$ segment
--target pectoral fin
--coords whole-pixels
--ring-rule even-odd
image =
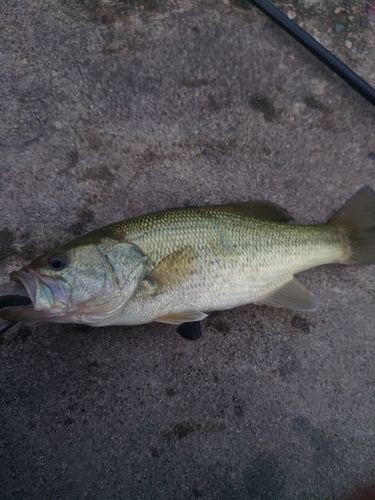
[[[267,297],[261,300],[260,303],[276,307],[302,311],[307,311],[317,309],[317,301],[313,294],[308,290],[296,279],[292,277],[292,279]]]
[[[187,246],[181,248],[170,254],[157,264],[155,268],[143,279],[149,282],[152,290],[152,294],[159,294],[171,289],[187,281],[193,270],[195,265],[195,252],[192,246]]]
[[[207,314],[200,311],[194,310],[188,310],[190,311],[185,311],[177,313],[172,313],[155,319],[154,321],[176,325],[179,325],[183,323],[188,323],[193,322],[200,321],[207,317]]]

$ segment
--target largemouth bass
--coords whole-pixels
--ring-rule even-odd
[[[322,264],[339,263],[360,265],[375,263],[375,193],[368,187],[363,187],[328,222],[318,225],[301,225],[290,223],[291,217],[283,208],[268,202],[247,202],[228,205],[182,208],[153,213],[109,225],[80,237],[36,259],[20,270],[10,274],[10,278],[23,284],[32,302],[29,306],[11,307],[0,312],[3,319],[14,320],[88,324],[93,326],[142,324],[154,321],[175,324],[203,320],[210,311],[227,309],[250,303],[257,303],[303,311],[314,310],[317,305],[315,297],[293,275],[299,272]]]

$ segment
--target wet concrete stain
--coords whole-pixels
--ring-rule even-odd
[[[74,330],[85,334],[92,334],[93,330],[93,327],[83,324],[75,324],[71,326]]]
[[[266,451],[258,454],[250,466],[244,470],[243,476],[244,484],[248,494],[247,498],[254,500],[277,500],[283,498],[283,492],[285,481],[284,473],[279,463],[279,459],[277,455],[271,452]]]
[[[213,142],[207,142],[200,144],[201,150],[197,156],[203,156],[208,158],[212,157],[213,158],[219,158],[223,155],[229,154],[235,150],[238,146],[237,140],[234,138],[230,138],[227,140],[221,140]]]
[[[344,120],[339,118],[334,114],[333,109],[326,105],[314,96],[306,96],[303,100],[307,108],[310,108],[310,112],[316,116],[317,123],[320,128],[326,131],[341,131],[345,129],[350,128],[350,124]]]
[[[351,494],[341,497],[340,500],[375,500],[375,485],[370,486],[354,490]]]
[[[166,391],[167,396],[172,397],[176,395],[178,391],[173,388],[168,388]]]
[[[229,0],[231,5],[232,5],[235,7],[237,7],[246,10],[251,10],[252,7],[250,2],[247,0]]]
[[[90,209],[83,207],[77,213],[77,221],[70,226],[70,230],[75,236],[79,236],[85,233],[87,226],[95,220],[95,216],[94,212]]]
[[[71,168],[73,168],[78,164],[79,160],[79,154],[77,148],[73,148],[68,154],[68,166]]]
[[[43,254],[43,251],[47,251],[50,248],[47,242],[44,240],[40,241],[41,245],[38,243],[33,244],[32,236],[27,232],[21,234],[19,238],[20,242],[20,249],[18,255],[22,257],[26,261],[31,261],[39,255]],[[22,244],[25,240],[26,244]]]
[[[163,438],[167,443],[176,439],[180,440],[195,432],[196,431],[201,429],[201,425],[193,425],[188,422],[182,422],[175,425],[168,431],[163,434]]]
[[[272,99],[267,96],[263,94],[255,94],[250,97],[249,103],[251,108],[255,111],[262,113],[265,120],[272,122],[279,120],[281,114],[281,110],[276,107]]]
[[[98,153],[99,151],[103,153],[111,151],[113,148],[113,140],[105,133],[95,129],[91,128],[87,130],[78,130],[76,133],[76,143],[74,147],[68,152],[67,156],[69,165],[72,167],[76,166],[79,160],[80,156],[80,152],[84,154],[84,150],[91,152]]]
[[[308,419],[302,416],[296,416],[293,421],[293,430],[305,436],[309,443],[310,447],[313,451],[312,456],[313,461],[319,468],[330,465],[336,458],[336,453],[334,447],[334,443],[332,439],[326,436],[324,429],[319,429],[310,423]]]
[[[321,112],[326,113],[331,113],[332,111],[325,105],[315,97],[313,96],[306,96],[303,100],[306,105],[310,108],[321,111]]]
[[[203,425],[199,423],[195,424],[188,422],[181,422],[174,425],[168,430],[162,434],[162,440],[168,443],[176,440],[180,440],[196,432],[201,432],[202,434],[215,433],[220,433],[224,432],[227,428],[226,424],[222,422],[213,422]]]
[[[223,320],[216,320],[211,323],[211,326],[219,333],[226,335],[230,334],[230,325],[226,322]]]
[[[108,55],[113,53],[120,52],[126,49],[134,48],[136,47],[135,43],[130,40],[117,40],[106,44],[103,46],[102,51],[103,53]]]
[[[107,184],[113,183],[115,181],[116,177],[110,170],[107,165],[101,165],[97,167],[93,167],[85,169],[81,172],[77,173],[77,181],[82,182],[89,181],[87,180],[101,181]]]
[[[14,340],[19,340],[23,343],[24,342],[31,336],[33,332],[31,328],[27,326],[20,326],[17,330],[13,337]]]
[[[118,22],[128,22],[129,13],[137,9],[141,12],[148,13],[155,11],[160,3],[160,0],[124,0],[117,2],[107,3],[102,0],[66,0],[67,4],[78,8],[88,15],[90,21],[106,25],[111,25]]]
[[[63,421],[63,425],[66,426],[72,425],[75,421],[75,419],[71,417],[65,417]]]
[[[205,86],[209,85],[210,81],[210,79],[206,78],[198,78],[194,79],[186,77],[183,77],[180,82],[181,86],[192,87],[192,88],[196,87]]]
[[[244,409],[246,405],[245,404],[244,402],[239,400],[237,397],[233,397],[232,399],[233,403],[233,412],[235,416],[239,418],[243,418],[245,413]]]
[[[199,498],[203,497],[203,492],[198,488],[193,488],[193,494],[195,498]]]
[[[0,262],[14,253],[16,252],[15,246],[14,245],[16,238],[12,231],[6,228],[0,231]]]
[[[230,107],[233,101],[233,97],[232,92],[228,90],[225,94],[219,97],[217,96],[212,95],[212,94],[208,96],[208,99],[205,105],[205,109],[210,113],[214,113],[219,111]]]
[[[101,148],[103,144],[103,139],[102,134],[101,134],[97,131],[93,129],[89,129],[85,134],[85,140],[86,138],[88,148],[94,151],[99,151]]]
[[[18,328],[9,330],[6,334],[0,335],[0,345],[13,345],[22,344],[26,342],[31,336],[33,332],[31,328],[22,324]],[[0,324],[2,321],[0,319]]]
[[[297,314],[292,317],[291,321],[291,325],[295,328],[300,330],[304,333],[308,333],[310,332],[312,327],[317,325],[315,324],[317,323],[310,323],[307,318],[305,318]]]
[[[155,152],[150,149],[146,149],[142,155],[141,158],[140,163],[143,164],[141,163],[148,165],[157,165],[162,163],[166,158],[166,156]]]
[[[286,345],[281,348],[279,356],[279,361],[278,372],[280,377],[284,379],[292,375],[297,372],[298,368],[300,367],[300,363],[294,350],[291,346]]]
[[[37,255],[37,251],[36,246],[31,243],[28,245],[26,245],[22,247],[19,253],[19,255],[23,257],[26,260],[30,261],[34,259]]]
[[[156,447],[152,447],[151,446],[150,451],[151,456],[155,458],[159,458],[160,456],[159,450]]]
[[[90,375],[96,374],[101,371],[101,364],[96,360],[93,361],[88,363],[87,370]]]

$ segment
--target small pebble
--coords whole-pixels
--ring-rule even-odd
[[[350,40],[346,40],[344,44],[346,48],[350,50],[351,48],[352,50],[353,44]]]
[[[350,15],[346,17],[348,18],[347,19],[351,22],[355,21],[354,20],[354,16]]]
[[[375,160],[375,154],[374,152],[370,152],[368,155],[368,158]]]
[[[343,7],[336,7],[334,10],[334,14],[339,14],[346,11],[347,10]]]
[[[287,14],[288,18],[292,20],[296,18],[296,13],[295,11],[290,9],[291,10],[288,10]]]
[[[342,31],[346,29],[345,25],[339,23],[335,25],[335,31],[336,33],[340,33]]]

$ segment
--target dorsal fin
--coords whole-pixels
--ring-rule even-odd
[[[265,220],[277,222],[289,222],[294,218],[289,214],[287,210],[280,206],[274,203],[266,201],[246,201],[248,202],[243,202],[221,205],[224,208],[226,208],[241,215],[245,215],[251,217],[262,220]]]

